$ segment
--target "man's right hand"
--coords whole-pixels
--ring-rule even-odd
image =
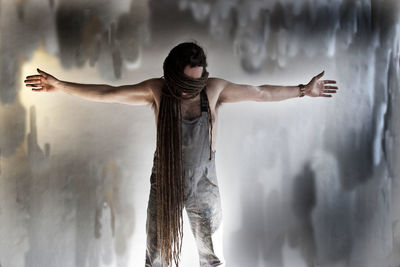
[[[32,87],[32,91],[37,92],[56,92],[62,90],[56,85],[60,82],[58,79],[51,75],[37,68],[39,75],[33,75],[27,76],[25,81],[26,87]]]

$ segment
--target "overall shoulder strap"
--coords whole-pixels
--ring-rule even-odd
[[[207,96],[205,90],[206,86],[202,91],[201,89],[201,111],[204,112],[208,112],[208,101]]]

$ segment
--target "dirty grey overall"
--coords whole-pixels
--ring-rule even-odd
[[[192,232],[196,241],[199,257],[200,267],[217,266],[224,264],[216,255],[213,247],[212,236],[219,227],[222,220],[222,214],[220,196],[215,166],[215,151],[212,151],[212,157],[209,161],[210,149],[208,106],[208,100],[204,88],[201,92],[201,116],[191,120],[182,119],[182,150],[184,173],[184,206],[190,222]],[[157,223],[156,219],[157,205],[157,200],[155,180],[155,174],[156,170],[155,165],[156,153],[154,157],[152,172],[150,180],[151,186],[147,210],[146,231],[147,235],[146,256],[146,267],[150,267],[161,266],[160,259],[157,248]]]

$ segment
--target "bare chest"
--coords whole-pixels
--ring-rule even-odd
[[[201,108],[200,95],[198,95],[195,99],[189,100],[182,100],[181,103],[181,108],[182,118],[187,120],[191,120],[201,116]]]

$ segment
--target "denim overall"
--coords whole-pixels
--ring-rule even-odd
[[[195,238],[199,255],[200,267],[219,266],[223,264],[214,252],[212,237],[215,232],[219,227],[222,221],[222,215],[221,204],[215,165],[215,151],[212,151],[212,157],[209,161],[210,152],[210,148],[208,108],[208,100],[204,88],[201,92],[201,116],[191,120],[186,120],[182,118],[182,148],[185,186],[184,187],[184,206],[190,222],[192,232]],[[151,186],[147,210],[146,231],[147,235],[146,258],[146,267],[150,267],[161,266],[157,248],[157,225],[156,221],[157,203],[155,179],[155,155],[150,182]]]

